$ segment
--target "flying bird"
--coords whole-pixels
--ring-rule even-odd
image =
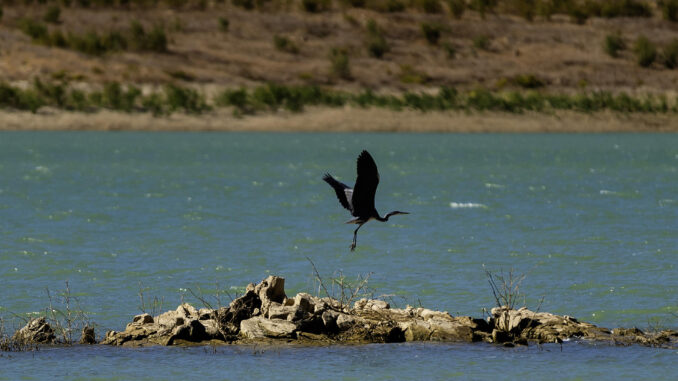
[[[355,249],[358,230],[366,223],[373,219],[383,222],[387,222],[390,216],[401,214],[409,214],[408,212],[394,211],[388,213],[383,217],[380,216],[375,207],[375,197],[376,191],[379,181],[379,175],[375,161],[367,151],[363,150],[357,159],[357,176],[354,189],[338,181],[328,173],[323,176],[323,180],[329,184],[335,191],[340,204],[345,208],[350,211],[354,218],[345,223],[359,224],[354,232],[353,241],[350,247],[351,251]]]

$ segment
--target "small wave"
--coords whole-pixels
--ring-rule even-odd
[[[481,208],[486,209],[487,207],[486,205],[479,203],[464,203],[450,202],[450,207],[454,209],[471,208]]]
[[[501,189],[505,188],[505,186],[501,184],[490,183],[486,183],[484,184],[486,188],[494,188]]]

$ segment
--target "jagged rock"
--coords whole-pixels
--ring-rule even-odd
[[[16,332],[12,338],[15,341],[20,343],[51,344],[57,340],[53,330],[44,317],[39,317],[41,318],[32,319],[23,327]]]
[[[199,319],[199,314],[197,309],[191,305],[187,303],[184,303],[178,307],[176,311],[179,315],[179,316],[183,317],[187,320]]]
[[[339,317],[339,313],[335,311],[331,310],[325,310],[321,315],[322,322],[328,332],[334,332],[338,330],[337,319]]]
[[[85,326],[82,331],[81,336],[79,343],[82,344],[96,344],[95,331],[93,327]]]
[[[136,315],[123,332],[109,331],[102,344],[134,346],[154,344],[171,345],[219,340],[225,343],[248,343],[260,341],[269,342],[276,339],[301,343],[312,341],[327,343],[379,343],[409,341],[455,341],[468,342],[479,341],[492,342],[507,346],[522,345],[532,341],[543,343],[562,343],[565,339],[574,337],[590,340],[601,340],[622,345],[637,344],[651,346],[674,347],[678,346],[678,331],[666,331],[647,333],[635,328],[611,331],[570,317],[531,311],[525,308],[516,310],[503,307],[493,308],[487,320],[452,316],[446,312],[408,306],[404,309],[392,308],[385,301],[362,299],[357,301],[352,308],[332,298],[320,298],[304,293],[289,298],[285,295],[283,278],[270,276],[258,284],[249,284],[244,295],[232,301],[229,306],[213,310],[204,308],[199,310],[187,304],[154,317],[147,314]],[[29,326],[48,332],[39,320],[21,329],[27,331]]]
[[[389,309],[390,305],[386,302],[381,300],[373,300],[375,299],[368,300],[363,298],[359,300],[354,303],[354,309],[361,310],[375,310],[375,311],[383,309]]]
[[[289,321],[280,319],[267,319],[261,316],[258,316],[250,319],[244,320],[240,323],[240,333],[243,337],[251,339],[266,338],[292,338],[297,328],[295,324]]]
[[[268,310],[268,319],[281,319],[290,321],[294,321],[303,318],[303,311],[296,305],[289,306],[283,305],[276,303],[271,303]]]
[[[284,279],[276,276],[270,276],[255,286],[253,291],[259,298],[261,302],[260,310],[263,315],[267,317],[269,306],[273,303],[282,304],[286,297],[284,289]]]
[[[340,313],[335,322],[336,322],[337,328],[342,331],[350,328],[354,325],[355,325],[357,321],[356,317],[347,314],[341,313]]]
[[[136,315],[133,319],[133,323],[136,323],[141,325],[146,324],[150,324],[154,323],[154,320],[152,316],[146,313],[138,315]]]

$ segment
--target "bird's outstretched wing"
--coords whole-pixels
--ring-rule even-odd
[[[376,191],[379,181],[379,175],[376,164],[370,154],[364,149],[357,159],[357,177],[353,193],[353,216],[368,217],[374,209],[374,202]]]
[[[329,184],[335,191],[337,197],[342,206],[348,210],[352,212],[351,204],[351,200],[346,197],[351,193],[351,189],[345,184],[340,182],[335,179],[328,173],[323,176],[323,180]]]

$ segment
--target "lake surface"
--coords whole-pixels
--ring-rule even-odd
[[[287,295],[318,291],[309,257],[326,281],[341,274],[352,280],[371,273],[369,287],[397,306],[416,305],[477,317],[495,304],[484,271],[525,274],[520,304],[609,327],[625,326],[678,328],[678,135],[627,134],[607,135],[319,134],[1,132],[0,143],[0,313],[9,323],[15,316],[42,312],[49,304],[47,288],[56,304],[67,283],[79,306],[97,326],[99,338],[108,329],[120,330],[157,297],[163,311],[175,308],[183,300],[202,306],[195,293],[215,305],[230,302],[226,292],[233,294],[273,273],[286,278]],[[1,354],[0,379],[60,377],[78,379],[140,378],[157,379],[193,376],[221,379],[264,377],[331,379],[470,378],[535,376],[564,378],[673,377],[678,350],[602,346],[571,342],[564,345],[507,349],[490,345],[412,344],[308,348],[180,348],[125,349],[104,347],[46,348],[37,352]],[[355,178],[355,159],[362,149],[370,150],[382,175],[375,205],[382,214],[395,209],[412,213],[393,217],[387,223],[371,222],[361,228],[355,253],[349,251],[354,225],[343,224],[350,218],[321,176],[328,171],[351,186]]]

